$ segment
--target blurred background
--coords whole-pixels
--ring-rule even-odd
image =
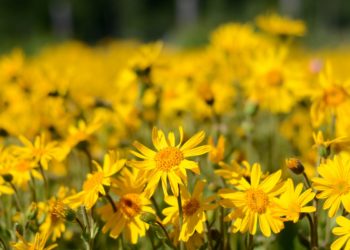
[[[350,16],[350,0],[317,0],[249,0],[144,0],[9,0],[0,0],[0,54],[16,47],[21,47],[28,53],[34,52],[38,48],[49,43],[70,39],[76,39],[92,44],[108,39],[121,38],[134,38],[144,41],[148,41],[160,39],[183,46],[196,46],[206,42],[210,31],[223,22],[232,21],[248,22],[253,21],[255,16],[270,11],[276,11],[284,15],[302,19],[306,22],[309,32],[305,39],[306,44],[316,47],[326,44],[330,45],[344,43],[349,40]]]

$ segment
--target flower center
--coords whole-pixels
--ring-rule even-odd
[[[60,220],[61,219],[65,218],[65,206],[63,202],[58,200],[59,201],[53,201],[50,205],[50,211],[52,222],[54,222],[54,223]]]
[[[174,167],[179,165],[183,159],[183,154],[178,148],[174,147],[168,147],[166,148],[161,150],[157,153],[155,157],[156,165],[158,169],[164,171],[168,171],[172,169]]]
[[[138,194],[127,194],[123,196],[122,197],[118,204],[118,208],[122,211],[123,214],[130,218],[132,218],[139,214],[141,211],[141,200]]]
[[[97,172],[93,174],[92,174],[90,178],[89,178],[85,181],[83,186],[83,190],[91,190],[97,188],[100,184],[101,186],[104,178],[104,176],[103,172]]]
[[[337,194],[345,194],[349,192],[350,190],[350,186],[348,182],[349,181],[343,180],[339,182],[334,185],[335,189]]]
[[[282,73],[279,70],[273,69],[269,71],[268,71],[265,76],[266,77],[266,81],[269,86],[273,87],[277,87],[282,85],[283,83],[283,77]]]
[[[191,199],[182,207],[184,215],[186,216],[190,216],[194,214],[200,207],[200,204],[198,200],[193,198]]]
[[[262,190],[258,189],[252,189],[252,188],[248,190],[247,189],[246,194],[247,204],[250,210],[251,209],[253,211],[258,213],[261,214],[265,212],[269,202],[268,196]]]
[[[341,87],[336,86],[332,86],[325,91],[324,95],[324,99],[325,103],[331,106],[337,106],[342,103],[346,100],[347,94],[343,88]]]

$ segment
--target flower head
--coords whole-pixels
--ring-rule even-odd
[[[163,192],[167,195],[167,179],[169,180],[171,189],[174,195],[178,197],[179,190],[178,186],[187,183],[187,176],[186,169],[190,170],[197,174],[200,172],[197,162],[191,161],[185,158],[200,155],[207,153],[211,149],[209,145],[198,146],[204,139],[205,133],[202,131],[196,134],[183,144],[183,130],[181,126],[179,129],[180,135],[180,141],[176,146],[174,133],[169,132],[167,139],[162,131],[154,128],[152,132],[152,142],[157,151],[154,151],[136,141],[132,144],[137,148],[139,152],[130,151],[136,156],[144,160],[140,161],[130,161],[129,165],[137,168],[143,170],[143,177],[147,179],[148,181],[145,191],[148,196],[152,196],[160,180],[162,181]]]
[[[331,244],[331,250],[338,250],[343,249],[344,244],[345,246],[344,250],[345,249],[350,249],[350,240],[349,242],[350,236],[350,220],[347,218],[343,216],[338,216],[336,219],[336,221],[339,226],[334,228],[333,228],[332,232],[334,235],[341,236]]]

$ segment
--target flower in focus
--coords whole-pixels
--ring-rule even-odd
[[[68,198],[70,206],[75,207],[82,205],[86,206],[87,209],[90,209],[95,204],[98,199],[99,195],[106,195],[105,187],[111,186],[111,177],[119,171],[124,165],[126,161],[125,159],[119,159],[119,155],[115,156],[111,151],[110,153],[104,156],[103,168],[98,163],[94,161],[97,171],[88,174],[87,178],[83,184],[83,190],[80,192]]]
[[[320,192],[315,196],[319,199],[326,199],[323,205],[323,209],[329,209],[328,214],[329,217],[333,217],[339,209],[340,205],[342,204],[346,211],[350,212],[350,159],[349,155],[345,154],[335,155],[333,160],[328,158],[326,162],[320,165],[317,170],[320,176],[321,177],[314,177],[312,180],[314,188]]]
[[[240,231],[242,233],[249,231],[250,234],[255,235],[257,230],[257,225],[259,222],[259,226],[264,236],[269,237],[271,234],[271,230],[275,233],[279,232],[283,229],[284,225],[282,220],[278,214],[273,211],[278,207],[275,198],[284,191],[283,185],[280,181],[281,174],[281,170],[269,175],[263,180],[261,181],[262,172],[259,164],[254,164],[252,168],[250,183],[246,180],[242,178],[238,186],[239,191],[235,191],[227,189],[223,189],[219,194],[224,200],[222,202],[225,206],[238,210],[231,212],[236,215],[234,217],[239,218],[239,223],[235,224],[234,232]]]
[[[303,185],[304,184],[300,183],[294,188],[294,184],[292,180],[288,179],[286,183],[286,190],[281,195],[277,201],[278,201],[279,206],[278,210],[281,210],[281,214],[285,216],[284,220],[289,220],[295,223],[298,221],[301,213],[308,213],[315,212],[316,208],[313,206],[306,206],[315,197],[315,193],[313,193],[311,187],[302,193]]]
[[[200,234],[204,232],[204,222],[207,220],[205,211],[214,209],[216,205],[210,203],[215,199],[215,196],[211,196],[207,198],[203,199],[202,195],[203,193],[204,186],[206,182],[202,181],[198,181],[195,186],[192,196],[184,186],[180,186],[181,192],[182,209],[183,217],[183,222],[179,236],[179,240],[184,241],[188,241],[189,237],[193,235],[196,232]],[[164,208],[163,213],[166,217],[164,218],[163,223],[166,224],[170,222],[177,225],[179,218],[179,209],[178,204],[177,197],[173,196],[165,197],[165,202],[171,207]]]
[[[180,137],[180,141],[176,146],[174,132],[169,132],[167,139],[162,131],[154,128],[152,132],[152,142],[157,151],[154,151],[136,141],[133,144],[140,152],[131,151],[131,153],[144,160],[140,161],[130,161],[128,165],[135,167],[144,171],[143,175],[148,181],[145,191],[149,198],[153,194],[160,180],[162,181],[162,186],[164,194],[167,194],[167,179],[169,180],[172,193],[176,196],[178,196],[179,190],[178,186],[187,183],[187,176],[186,169],[190,170],[199,175],[200,171],[197,162],[188,160],[185,158],[189,157],[201,155],[209,152],[211,148],[209,145],[197,146],[199,144],[204,140],[205,134],[203,131],[197,133],[183,144],[183,130],[181,126],[179,129]]]
[[[111,190],[114,193],[119,196],[119,201],[115,203],[116,211],[114,211],[112,206],[109,204],[99,208],[98,212],[101,214],[102,220],[106,222],[101,231],[105,233],[110,230],[109,235],[113,238],[117,238],[123,231],[125,236],[132,244],[137,244],[138,238],[144,236],[149,226],[146,222],[142,221],[140,217],[142,213],[146,212],[154,214],[154,210],[150,207],[151,201],[145,197],[143,192],[144,184],[137,176],[137,171],[131,172],[125,168],[122,172],[120,178],[113,180],[113,184]]]
[[[346,249],[346,250],[350,249],[350,240],[349,242],[350,236],[350,220],[347,218],[343,216],[338,216],[336,219],[336,221],[339,226],[333,228],[332,232],[334,235],[341,236],[331,244],[331,250],[335,250]],[[343,248],[344,244],[346,246]]]

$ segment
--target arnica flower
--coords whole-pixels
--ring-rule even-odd
[[[338,250],[342,249],[349,250],[350,248],[350,240],[349,242],[350,236],[350,220],[347,218],[343,216],[338,216],[336,219],[336,221],[339,226],[334,228],[333,227],[332,233],[335,235],[340,236],[339,238],[334,241],[331,245],[331,250]]]
[[[24,147],[15,147],[15,154],[16,154],[23,158],[33,160],[34,163],[40,164],[46,171],[48,168],[48,163],[53,159],[57,159],[55,160],[61,161],[65,158],[68,152],[68,148],[63,147],[59,145],[56,141],[47,142],[45,134],[44,133],[36,137],[34,143],[29,140],[23,136],[19,137],[20,141],[24,144]]]
[[[350,110],[350,81],[340,81],[334,78],[331,66],[329,63],[327,63],[324,71],[320,74],[319,85],[321,85],[317,88],[313,88],[311,92],[311,98],[312,102],[311,111],[311,116],[312,122],[315,127],[318,127],[321,123],[327,119],[332,119],[332,115],[336,117],[337,121],[341,123],[344,118],[349,116]]]
[[[149,225],[140,219],[142,213],[146,212],[154,214],[154,210],[150,207],[151,201],[145,197],[143,192],[144,184],[141,180],[137,178],[137,171],[131,172],[127,169],[125,167],[121,174],[120,178],[113,180],[111,191],[119,197],[119,201],[115,203],[116,211],[113,210],[112,206],[108,204],[98,210],[101,215],[102,220],[107,222],[102,229],[102,232],[105,233],[110,230],[109,235],[113,238],[117,238],[123,231],[125,238],[133,244],[137,243],[139,237],[144,237]]]
[[[318,133],[317,134],[313,133],[314,144],[315,143],[312,148],[317,148],[320,154],[325,157],[329,155],[331,148],[332,147],[340,151],[344,149],[348,149],[350,146],[350,139],[348,136],[344,136],[338,137],[332,140],[325,140],[322,131],[318,131]]]
[[[304,184],[300,183],[294,188],[294,184],[292,180],[288,179],[286,183],[286,190],[281,195],[277,201],[280,206],[276,209],[281,211],[284,216],[284,220],[289,221],[293,221],[295,224],[299,219],[301,213],[308,213],[315,212],[316,208],[313,206],[306,206],[315,197],[315,193],[313,193],[311,187],[302,193],[303,185]]]
[[[133,144],[140,152],[130,151],[136,156],[144,160],[141,161],[130,161],[129,165],[145,171],[142,176],[148,180],[145,190],[147,196],[152,196],[160,180],[162,181],[162,186],[164,194],[167,195],[167,179],[169,180],[172,193],[177,197],[179,193],[179,185],[187,184],[187,176],[186,169],[190,170],[197,174],[201,173],[197,162],[185,159],[188,157],[196,156],[204,154],[210,151],[211,147],[209,145],[197,146],[199,144],[204,140],[205,134],[203,131],[197,133],[182,145],[183,141],[183,130],[181,126],[179,129],[180,137],[180,141],[176,146],[174,132],[169,132],[167,139],[162,131],[154,128],[152,132],[152,142],[157,151],[154,151],[136,141]]]
[[[320,165],[317,170],[320,176],[321,177],[314,177],[312,180],[314,188],[320,192],[315,196],[319,199],[325,199],[323,206],[325,210],[329,209],[328,214],[329,217],[333,217],[339,209],[341,204],[343,205],[346,211],[350,212],[350,159],[349,155],[345,154],[335,155],[333,160],[331,159],[327,159],[326,163]]]
[[[280,181],[281,174],[281,170],[269,175],[262,181],[261,180],[262,172],[259,164],[254,164],[252,168],[250,183],[246,180],[242,178],[238,186],[239,191],[235,191],[227,189],[224,189],[220,191],[219,195],[224,199],[221,204],[238,210],[235,215],[236,219],[240,217],[239,223],[235,224],[236,228],[234,228],[235,232],[239,231],[243,233],[247,231],[252,235],[256,234],[258,222],[263,235],[267,237],[271,236],[271,229],[274,233],[278,233],[283,229],[284,225],[282,220],[277,213],[273,212],[278,206],[275,200],[277,196],[284,191],[283,185]]]
[[[183,222],[179,237],[179,240],[184,241],[188,241],[189,237],[193,235],[196,232],[200,234],[204,232],[204,224],[207,219],[205,211],[214,209],[216,205],[211,203],[215,198],[215,196],[211,196],[207,198],[203,198],[203,193],[204,187],[206,182],[202,181],[198,181],[195,186],[192,195],[188,191],[185,186],[180,186],[181,192],[182,209],[183,217]],[[163,214],[166,216],[163,221],[164,225],[170,222],[177,225],[179,221],[179,210],[177,198],[174,196],[169,196],[165,198],[165,202],[171,207],[168,207],[163,210]]]
[[[66,220],[66,215],[69,210],[69,208],[67,204],[68,202],[66,198],[67,193],[69,188],[64,187],[60,187],[57,193],[57,197],[52,197],[45,205],[44,203],[44,208],[47,214],[44,222],[40,226],[40,231],[49,235],[52,235],[52,240],[54,241],[58,238],[60,238],[63,232],[65,232],[66,228],[65,224]],[[38,206],[43,205],[42,203]]]
[[[48,234],[42,233],[36,233],[34,238],[33,241],[29,242],[25,240],[23,236],[19,235],[16,235],[19,237],[19,241],[17,242],[12,242],[11,245],[14,249],[15,250],[50,250],[55,248],[59,245],[55,244],[52,244],[46,247],[46,243],[48,239]]]
[[[220,135],[216,146],[214,145],[214,141],[212,137],[209,138],[208,143],[208,144],[212,146],[212,148],[209,154],[209,158],[211,162],[216,163],[216,164],[223,160],[224,156],[225,146],[225,137],[221,135]]]
[[[256,22],[258,27],[266,32],[276,35],[287,36],[303,36],[306,32],[306,27],[303,21],[299,20],[294,20],[287,17],[280,16],[276,13],[272,13],[272,14],[263,15],[259,16],[256,18]]]
[[[87,175],[87,178],[83,184],[83,190],[80,192],[70,197],[69,198],[69,205],[73,207],[77,207],[80,205],[84,205],[89,210],[97,201],[100,195],[106,195],[105,187],[111,186],[111,177],[119,171],[124,165],[126,161],[125,159],[119,159],[119,155],[115,156],[112,152],[104,156],[104,162],[102,168],[98,163],[94,161],[97,171]]]

